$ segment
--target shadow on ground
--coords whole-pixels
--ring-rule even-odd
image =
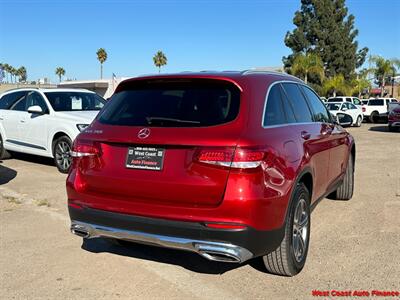
[[[51,166],[55,166],[54,161],[52,158],[33,155],[22,153],[13,152],[12,155],[12,159],[16,159],[21,160],[28,162],[45,165]]]
[[[387,133],[396,133],[395,131],[393,132],[389,131],[388,129],[388,125],[379,124],[381,125],[374,126],[369,128],[370,131],[384,132]],[[398,132],[400,131],[398,130],[396,131]]]
[[[6,184],[7,183],[15,178],[17,174],[17,171],[14,170],[5,166],[1,165],[2,161],[0,161],[0,185]]]
[[[222,274],[231,270],[239,268],[247,264],[247,262],[243,264],[213,262],[206,259],[197,254],[189,252],[140,244],[125,242],[121,245],[115,244],[110,240],[99,238],[83,240],[82,249],[94,253],[103,253],[105,252],[128,257],[147,260],[162,263],[180,266],[186,269],[197,273],[214,274]],[[259,267],[257,260],[251,260],[248,264],[257,269],[262,270],[261,265]]]

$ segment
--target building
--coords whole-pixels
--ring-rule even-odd
[[[91,90],[106,99],[110,98],[114,92],[119,83],[126,78],[114,78],[110,79],[87,80],[64,81],[57,85],[58,88],[75,88]]]

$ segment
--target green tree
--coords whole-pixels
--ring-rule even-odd
[[[329,95],[333,95],[335,98],[337,94],[346,95],[350,93],[351,92],[351,88],[347,82],[342,74],[339,74],[329,78],[323,82],[323,93],[328,96]]]
[[[161,67],[167,64],[167,58],[163,52],[162,51],[158,51],[154,56],[153,59],[154,65],[159,68],[159,72],[160,74]]]
[[[324,76],[324,68],[323,63],[320,57],[316,54],[310,52],[306,54],[300,53],[295,57],[292,65],[290,70],[292,74],[303,77],[306,84],[307,84],[309,74],[313,74],[317,75],[322,80]]]
[[[354,28],[354,15],[348,14],[348,10],[345,4],[345,0],[301,0],[301,9],[295,13],[293,22],[296,27],[292,32],[287,32],[284,41],[286,46],[292,50],[292,54],[283,58],[285,69],[289,71],[296,57],[299,53],[307,53],[311,51],[319,55],[324,65],[325,73],[325,77],[331,77],[337,74],[343,74],[347,80],[354,75],[355,69],[360,67],[364,62],[369,48],[363,48],[358,51],[358,43],[355,39],[358,34],[358,30]]]
[[[361,97],[362,91],[366,89],[370,89],[371,88],[371,84],[370,80],[367,79],[368,74],[369,74],[368,70],[364,69],[359,72],[358,71],[357,77],[350,81],[351,89],[351,94],[356,96]]]
[[[99,48],[96,53],[97,54],[97,58],[100,63],[100,77],[102,80],[103,76],[103,64],[107,59],[107,53],[105,49],[103,48]]]
[[[375,76],[375,82],[380,86],[381,90],[381,97],[385,96],[384,95],[384,88],[389,79],[390,79],[396,75],[396,71],[400,68],[400,60],[398,59],[386,59],[380,56],[370,56],[369,61],[371,63],[374,65],[371,69],[371,72],[373,72]]]
[[[65,69],[61,67],[57,67],[55,71],[55,73],[59,78],[60,83],[61,81],[61,77],[65,75]]]

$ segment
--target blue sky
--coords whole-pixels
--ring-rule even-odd
[[[191,70],[238,70],[262,66],[281,66],[281,57],[290,53],[290,49],[286,48],[283,41],[286,32],[293,29],[292,20],[295,12],[300,6],[300,0],[196,0],[192,1],[168,0],[140,0],[135,1],[121,0],[60,0],[0,0],[1,23],[0,32],[0,61],[8,63],[16,67],[23,65],[27,68],[29,81],[48,76],[53,81],[57,81],[54,72],[57,66],[65,67],[67,78],[90,79],[99,78],[99,65],[95,55],[97,48],[104,47],[108,53],[108,59],[104,65],[104,77],[111,77],[112,72],[119,76],[129,76],[157,72],[151,58],[157,50],[162,50],[168,56],[168,64],[162,72],[173,72]],[[390,58],[400,56],[400,0],[346,0],[349,11],[356,16],[356,26],[359,30],[358,42],[361,47],[368,46],[371,54],[377,54]]]

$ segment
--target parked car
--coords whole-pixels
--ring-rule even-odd
[[[388,124],[388,127],[389,131],[393,131],[400,128],[400,103],[398,102],[393,102],[389,104]]]
[[[345,113],[350,115],[352,119],[352,125],[359,127],[361,126],[363,120],[363,116],[362,109],[353,104],[349,102],[329,102],[325,104],[328,109],[332,115],[337,116],[335,115],[339,112],[345,112]]]
[[[245,72],[191,73],[133,78],[120,83],[111,99],[89,127],[78,135],[72,149],[73,162],[66,184],[72,233],[87,239],[97,237],[125,240],[196,252],[209,260],[225,262],[241,263],[255,257],[261,257],[268,271],[277,274],[291,276],[301,271],[306,261],[310,236],[310,211],[327,194],[336,199],[349,200],[353,195],[354,178],[355,146],[353,137],[333,120],[322,102],[314,91],[297,78],[282,73],[247,71]]]
[[[381,119],[387,119],[388,115],[389,107],[389,103],[393,103],[397,102],[397,100],[393,98],[376,98],[374,99],[369,99],[368,103],[365,107],[364,105],[365,111],[363,111],[364,117],[365,118],[371,122],[375,123],[379,121]]]
[[[332,97],[328,98],[327,102],[349,102],[354,104],[355,105],[360,107],[361,109],[362,104],[363,104],[359,98],[350,96],[338,96],[336,97]]]
[[[65,89],[43,89],[25,88],[8,91],[0,95],[0,159],[9,156],[8,151],[20,152],[54,158],[56,166],[60,172],[67,173],[71,164],[70,152],[72,143],[76,136],[90,124],[104,104],[105,100],[93,92],[87,90]]]

